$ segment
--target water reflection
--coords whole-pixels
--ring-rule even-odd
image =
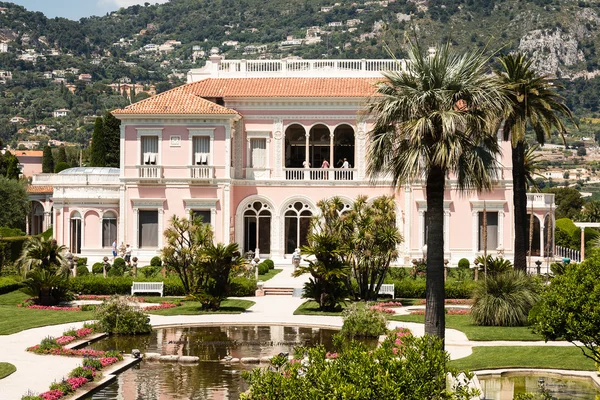
[[[486,400],[512,400],[516,394],[527,393],[540,393],[544,390],[554,399],[560,399],[585,400],[594,399],[600,392],[590,379],[573,377],[568,378],[559,376],[542,376],[529,374],[528,376],[516,375],[511,375],[499,377],[481,377],[479,378]]]
[[[269,326],[225,326],[221,327],[185,327],[157,329],[148,335],[132,337],[110,337],[95,343],[90,347],[103,350],[113,349],[130,352],[134,347],[142,351],[173,355],[189,355],[201,357],[202,362],[190,365],[176,363],[142,362],[137,366],[120,374],[117,381],[89,398],[101,400],[113,399],[134,400],[197,399],[236,399],[249,387],[241,377],[241,370],[254,368],[255,365],[246,366],[239,363],[228,365],[217,362],[227,355],[238,358],[270,356],[283,352],[293,353],[294,347],[323,344],[327,349],[332,349],[332,337],[337,332],[333,330],[298,327]]]

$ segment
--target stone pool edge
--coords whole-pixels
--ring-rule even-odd
[[[487,377],[502,377],[506,374],[513,374],[517,375],[527,373],[539,373],[559,376],[566,377],[587,378],[591,379],[596,388],[600,390],[600,378],[597,371],[572,370],[550,369],[522,368],[501,368],[499,369],[494,369],[476,370],[470,371],[478,377],[484,376]]]
[[[134,358],[129,355],[124,355],[124,360],[114,364],[109,368],[103,371],[103,375],[101,380],[91,382],[81,388],[81,392],[77,391],[68,397],[69,400],[78,400],[83,399],[102,389],[116,380],[119,374],[135,365],[143,360],[140,358]]]

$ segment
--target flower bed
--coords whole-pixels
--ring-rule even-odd
[[[50,337],[43,339],[40,344],[28,348],[27,350],[39,354],[44,354],[85,357],[82,366],[76,368],[69,373],[69,377],[59,382],[53,383],[47,391],[38,395],[34,395],[28,394],[22,397],[22,400],[58,400],[69,395],[82,386],[94,380],[98,371],[123,359],[122,355],[115,351],[102,351],[90,349],[68,349],[63,346],[75,340],[84,338],[98,331],[97,324],[85,324],[83,328],[77,330],[73,329],[67,331],[57,339]]]
[[[402,307],[402,303],[401,302],[391,301],[387,301],[389,302],[384,302],[376,304],[382,307],[394,308],[397,307]]]
[[[447,315],[466,315],[471,314],[471,310],[469,309],[461,309],[451,308],[445,310]],[[410,315],[425,315],[425,310],[413,310],[415,311],[411,311]]]
[[[445,299],[445,304],[464,305],[470,305],[474,302],[473,301],[472,299]],[[425,305],[426,304],[426,300],[425,299],[421,299],[417,304],[421,305]]]
[[[395,314],[395,311],[389,308],[386,308],[379,305],[374,305],[369,307],[370,310],[384,313],[389,314]]]
[[[43,310],[64,311],[81,311],[81,307],[71,307],[51,306],[32,305],[28,305],[24,308],[33,309]],[[20,306],[22,305],[17,305]]]
[[[94,300],[103,301],[113,296],[111,295],[89,295],[79,294],[77,297],[78,300]],[[138,302],[142,303],[146,300],[142,297],[135,297],[131,296],[133,297],[127,297],[127,300],[133,302]]]
[[[183,305],[183,303],[177,303],[161,302],[160,305],[144,307],[143,309],[146,311],[159,310],[168,309]]]

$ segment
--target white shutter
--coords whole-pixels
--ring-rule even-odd
[[[151,164],[152,160],[157,161],[158,149],[158,136],[143,136],[141,139],[142,153],[141,151],[142,157],[141,164]],[[154,156],[151,155],[154,154]]]
[[[211,164],[210,151],[210,137],[206,136],[197,136],[193,138],[193,145],[194,163],[195,165],[202,164]]]

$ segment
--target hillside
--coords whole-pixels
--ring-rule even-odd
[[[388,58],[387,45],[398,58],[403,56],[403,38],[406,33],[416,35],[426,47],[447,39],[460,50],[486,47],[490,51],[506,52],[517,49],[530,52],[536,59],[536,66],[540,71],[558,77],[566,87],[563,93],[578,116],[598,117],[600,78],[593,79],[598,71],[600,1],[546,0],[525,1],[513,0],[393,0],[372,1],[294,0],[282,1],[244,0],[173,0],[163,5],[134,6],[100,17],[84,18],[77,22],[59,18],[50,19],[11,3],[0,3],[0,61],[0,139],[15,145],[23,139],[37,139],[41,144],[54,139],[85,144],[89,140],[94,115],[98,115],[182,83],[186,70],[203,65],[210,53],[218,53],[230,58],[279,58],[292,56],[306,58]],[[51,132],[30,131],[41,124],[52,128]],[[68,109],[67,116],[55,117],[53,111]],[[583,134],[595,133],[594,126],[583,126]],[[28,122],[8,123],[15,116],[23,117]]]

